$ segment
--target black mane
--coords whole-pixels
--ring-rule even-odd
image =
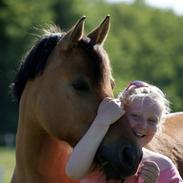
[[[47,62],[47,59],[50,54],[57,43],[60,39],[61,38],[61,34],[52,34],[48,36],[45,36],[37,42],[35,46],[31,48],[29,52],[25,55],[25,58],[21,61],[20,66],[14,81],[11,87],[12,87],[12,90],[13,94],[17,100],[19,102],[26,83],[27,81],[35,78],[35,77],[43,72]]]
[[[19,103],[22,93],[28,80],[32,80],[43,72],[47,62],[47,59],[54,48],[58,42],[61,38],[62,34],[60,33],[50,33],[50,35],[44,36],[31,48],[25,56],[23,60],[21,61],[20,66],[14,81],[11,86],[13,96],[15,97],[18,103]],[[79,41],[78,46],[83,49],[86,54],[91,62],[90,62],[92,66],[94,74],[94,79],[97,83],[98,82],[104,77],[102,75],[104,67],[103,66],[104,61],[103,53],[94,49],[94,45],[89,42],[88,39],[83,39]]]

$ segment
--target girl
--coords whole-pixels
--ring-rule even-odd
[[[141,81],[133,81],[128,86],[119,96],[119,99],[105,98],[99,106],[97,115],[89,129],[73,150],[66,167],[66,172],[69,177],[73,179],[81,179],[81,183],[103,183],[107,182],[104,175],[99,171],[91,171],[91,166],[96,152],[102,140],[110,126],[112,124],[125,114],[130,124],[132,130],[138,141],[138,145],[143,149],[143,157],[136,174],[125,179],[124,183],[183,183],[178,171],[175,166],[169,158],[163,155],[156,153],[144,148],[152,139],[156,132],[161,129],[165,115],[170,112],[169,103],[162,91],[155,86]],[[117,183],[121,181],[109,180],[108,182]]]

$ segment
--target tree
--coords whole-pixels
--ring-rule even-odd
[[[0,31],[1,35],[0,40],[1,41],[0,48],[0,97],[1,101],[0,106],[1,110],[0,115],[0,119],[1,123],[0,128],[0,132],[1,134],[5,132],[11,132],[15,133],[16,129],[18,112],[18,108],[15,103],[12,103],[10,95],[9,86],[13,79],[15,75],[15,68],[17,68],[18,63],[21,58],[22,54],[26,51],[30,43],[33,36],[29,34],[33,29],[31,28],[37,25],[48,23],[53,21],[53,12],[49,10],[52,5],[52,1],[48,0],[45,0],[44,3],[40,0],[31,0],[33,1],[19,0],[14,1],[12,0],[0,0],[0,21],[1,27]]]

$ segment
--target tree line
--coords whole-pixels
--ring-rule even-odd
[[[121,88],[125,87],[128,82],[132,80],[145,80],[160,87],[166,93],[172,104],[172,111],[178,111],[183,110],[183,30],[183,16],[177,16],[169,10],[160,10],[155,8],[149,7],[141,0],[136,1],[132,4],[116,3],[111,4],[104,0],[49,0],[15,0],[0,0],[0,23],[1,27],[0,32],[0,110],[0,139],[3,134],[8,133],[16,133],[18,117],[18,105],[12,101],[9,86],[15,76],[18,63],[21,59],[23,55],[30,47],[36,36],[41,28],[48,25],[53,24],[60,26],[63,31],[68,30],[82,15],[86,15],[86,32],[91,30],[95,26],[100,23],[107,14],[111,14],[111,29],[107,40],[105,46],[110,58],[114,76],[116,83],[115,94],[117,95]]]

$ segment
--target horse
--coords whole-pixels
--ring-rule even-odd
[[[177,167],[182,178],[183,178],[183,140],[182,142],[183,136],[183,112],[176,112],[168,114],[163,125],[162,129],[158,132],[150,143],[151,144],[148,144],[147,148],[151,150],[165,155],[169,157],[174,163]]]
[[[84,25],[86,17],[82,17],[73,27],[66,32],[62,32],[56,29],[51,29],[44,34],[39,39],[27,53],[24,57],[22,61],[12,86],[13,92],[19,105],[19,115],[17,132],[16,137],[16,163],[11,183],[69,183],[78,181],[71,181],[66,175],[64,170],[68,157],[71,152],[73,147],[85,133],[96,116],[98,105],[105,97],[113,97],[113,87],[114,83],[112,78],[110,62],[108,55],[103,46],[108,34],[110,25],[110,17],[108,16],[86,36],[84,32]],[[122,116],[116,124],[112,125],[101,144],[95,158],[94,164],[98,167],[105,173],[107,178],[122,179],[127,176],[135,173],[142,156],[142,152],[138,145],[127,121]]]

